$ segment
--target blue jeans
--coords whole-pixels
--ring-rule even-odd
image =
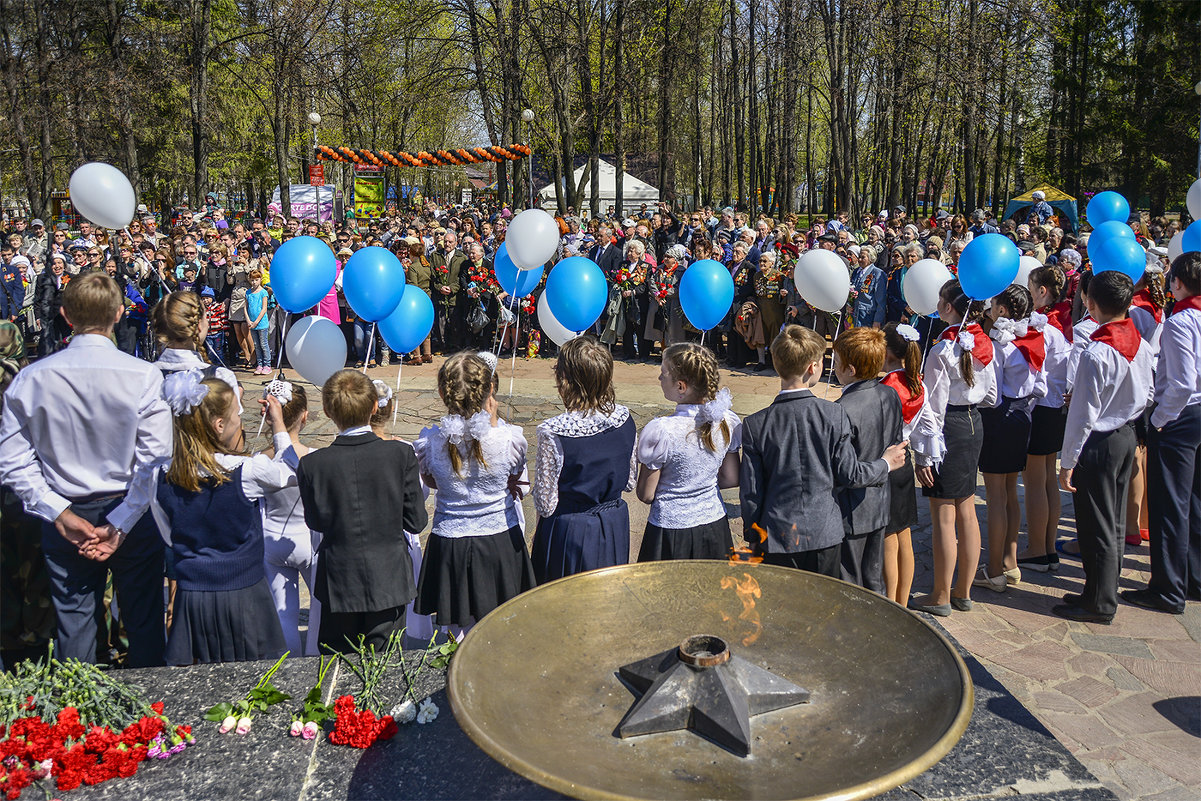
[[[269,340],[269,328],[265,327],[260,329],[252,329],[252,335],[256,352],[256,360],[257,366],[264,367],[270,367],[271,363],[271,354]]]

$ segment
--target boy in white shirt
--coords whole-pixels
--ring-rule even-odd
[[[1108,624],[1116,611],[1127,493],[1137,439],[1129,423],[1147,407],[1152,383],[1151,353],[1127,313],[1133,293],[1133,283],[1126,275],[1110,270],[1094,274],[1086,300],[1089,313],[1099,324],[1080,358],[1068,414],[1064,447],[1061,456],[1060,487],[1074,493],[1080,551],[1086,577],[1083,593],[1065,595],[1062,603],[1053,607],[1051,612],[1071,620]]]
[[[1121,597],[1133,605],[1174,614],[1183,614],[1186,598],[1201,601],[1201,494],[1197,491],[1201,473],[1201,257],[1201,255],[1194,251],[1178,256],[1171,267],[1170,287],[1176,300],[1172,313],[1162,324],[1155,384],[1155,402],[1148,433],[1148,477],[1150,529],[1151,577],[1147,589],[1123,591]]]

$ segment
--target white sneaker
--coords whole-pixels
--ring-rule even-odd
[[[983,566],[979,569],[977,577],[973,581],[973,586],[986,588],[999,593],[1006,591],[1008,584],[1008,580],[1004,574],[994,577],[987,576],[987,568]]]

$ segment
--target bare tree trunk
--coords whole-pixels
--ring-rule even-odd
[[[614,111],[613,130],[615,154],[615,210],[619,218],[624,215],[624,193],[625,147],[623,124],[624,103],[623,42],[625,35],[625,0],[616,0],[615,21],[614,66]]]
[[[188,29],[189,102],[193,157],[193,176],[192,189],[195,196],[190,200],[194,206],[202,202],[208,186],[208,168],[209,146],[204,126],[207,122],[209,85],[208,62],[210,49],[212,0],[189,0],[180,9],[181,21]],[[285,182],[281,182],[281,199],[285,190]]]

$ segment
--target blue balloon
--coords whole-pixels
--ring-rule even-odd
[[[298,314],[313,309],[329,292],[337,278],[337,266],[334,254],[326,243],[314,237],[300,236],[284,242],[275,252],[269,272],[271,289],[279,305],[287,311]]]
[[[694,263],[686,269],[679,286],[679,298],[682,309],[690,323],[699,330],[706,331],[717,325],[730,312],[734,296],[734,286],[733,279],[728,269],[718,261],[705,258]]]
[[[1021,253],[1013,242],[1002,234],[990,233],[973,238],[961,253],[958,269],[958,277],[965,295],[974,300],[987,300],[997,295],[1010,285],[1018,274]]]
[[[584,257],[575,256],[564,259],[554,265],[548,277],[546,286],[547,302],[555,318],[567,329],[576,332],[581,332],[589,328],[600,316],[607,302],[609,289],[604,274],[596,263]]]
[[[1126,238],[1131,240],[1135,240],[1135,235],[1133,230],[1124,221],[1110,220],[1094,227],[1089,239],[1090,247],[1096,247],[1090,243],[1099,242],[1112,238]]]
[[[496,278],[502,289],[510,295],[519,298],[523,298],[529,295],[538,285],[544,270],[544,265],[531,270],[520,270],[509,257],[506,244],[502,243],[495,256],[493,264]]]
[[[399,303],[405,291],[405,279],[404,270],[398,258],[384,247],[372,246],[363,248],[353,254],[345,265],[343,273],[343,292],[352,309],[363,319],[372,322],[378,322],[391,315]]]
[[[1130,216],[1130,208],[1126,198],[1114,191],[1104,191],[1094,196],[1089,202],[1086,209],[1087,221],[1095,229],[1104,222],[1115,221],[1126,224]]]
[[[1182,253],[1201,251],[1201,220],[1197,220],[1190,224],[1184,231],[1181,239]]]
[[[394,352],[403,354],[413,351],[429,336],[434,320],[434,306],[429,296],[416,285],[406,285],[399,303],[390,315],[377,323],[378,328],[385,341]]]
[[[1146,268],[1146,252],[1134,238],[1114,236],[1103,239],[1096,247],[1091,236],[1088,245],[1088,251],[1092,269],[1095,274],[1110,270],[1118,271],[1130,277],[1133,282],[1138,282],[1142,277]]]

